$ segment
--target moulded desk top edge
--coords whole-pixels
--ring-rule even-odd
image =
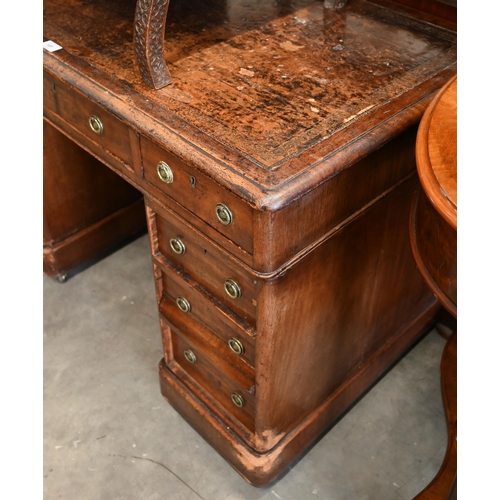
[[[126,99],[89,76],[82,71],[82,61],[77,61],[76,66],[73,55],[62,59],[44,51],[44,65],[46,69],[58,76],[62,76],[67,83],[82,92],[81,83],[85,81],[86,95],[101,104],[105,102],[106,108],[139,132],[202,171],[211,178],[242,198],[257,210],[279,210],[335,175],[346,167],[354,163],[393,138],[400,131],[418,123],[431,97],[427,89],[420,92],[419,100],[411,99],[408,106],[368,129],[361,134],[355,133],[350,141],[340,144],[335,140],[341,131],[319,145],[326,150],[321,157],[313,160],[292,176],[284,179],[278,177],[278,172],[264,172],[255,165],[250,176],[252,162],[241,155],[231,162],[212,156],[191,141],[183,137],[164,121],[160,121],[155,115],[140,107],[129,104]],[[433,79],[433,87],[440,88],[456,70],[456,64]],[[349,164],[345,163],[345,151],[353,141],[357,141],[355,152],[349,151]],[[245,165],[245,175],[233,167],[235,163]],[[289,162],[300,162],[302,154],[290,159]],[[234,176],[238,176],[238,186],[235,190]],[[373,112],[383,116],[384,110],[380,109]],[[357,125],[363,125],[360,119]],[[397,122],[397,129],[392,125]]]
[[[326,101],[318,100],[318,120],[314,126],[309,115],[303,124],[299,119],[309,107],[279,84],[272,91],[284,93],[282,97],[290,99],[290,118],[299,122],[297,135],[290,135],[292,128],[271,132],[269,151],[265,151],[262,127],[243,139],[238,119],[230,121],[230,105],[219,118],[208,119],[215,104],[207,98],[208,86],[196,96],[196,83],[216,72],[213,83],[224,85],[225,68],[191,77],[188,70],[196,72],[200,63],[213,62],[219,57],[236,57],[228,43],[222,47],[209,45],[206,51],[183,59],[174,66],[174,79],[185,78],[184,84],[154,91],[146,86],[127,64],[131,56],[125,35],[122,49],[115,48],[101,55],[91,50],[84,40],[79,42],[68,29],[73,14],[69,12],[61,17],[67,25],[58,26],[58,7],[63,9],[68,5],[59,0],[51,0],[48,5],[53,9],[44,26],[47,35],[61,39],[62,51],[44,54],[44,67],[90,99],[100,104],[135,130],[204,173],[258,210],[278,210],[340,172],[418,122],[428,97],[456,72],[456,49],[454,34],[417,20],[413,20],[361,0],[352,2],[349,24],[360,20],[361,25],[351,28],[354,45],[345,54],[354,63],[361,57],[357,73],[364,72],[363,81],[345,95],[361,95],[352,101],[339,101],[336,95],[345,91],[347,84],[340,79],[344,70],[339,66],[339,75],[332,74],[313,87],[326,93]],[[414,54],[406,41],[408,55],[404,53],[393,76],[369,77],[366,72],[376,68],[366,55],[356,55],[364,40],[363,29],[365,21],[374,37],[380,31],[381,15],[388,16],[396,31],[389,40],[371,49],[375,57],[385,57],[384,47],[396,54],[400,43],[397,34],[399,24],[418,41],[421,35],[424,48]],[[260,30],[236,37],[237,41],[260,44],[263,36]],[[305,15],[325,17],[330,15],[311,2]],[[293,75],[303,92],[310,77],[299,70]],[[257,122],[270,113],[249,107],[248,115]],[[183,102],[186,92],[194,92],[196,107]],[[282,28],[278,27],[270,43],[278,43]],[[256,98],[259,105],[266,105],[261,88]],[[343,27],[345,20],[334,19],[334,28]],[[264,76],[260,86],[273,81],[271,76]],[[228,99],[234,98],[238,92],[230,87]],[[236,127],[234,136],[227,133],[232,122]],[[304,36],[303,28],[295,28],[295,36]],[[280,102],[277,94],[271,98],[273,107]],[[84,7],[83,1],[72,0],[71,5]],[[85,20],[89,29],[97,18]],[[109,40],[96,29],[96,35],[103,37],[102,44]],[[339,61],[336,55],[331,61],[338,66]],[[415,34],[420,28],[426,32],[422,35]],[[115,58],[113,50],[122,50]],[[347,73],[347,82],[354,77]],[[246,109],[244,100],[239,109]],[[109,12],[120,19],[121,14]],[[280,18],[271,24],[281,24]],[[246,61],[254,63],[252,56]]]

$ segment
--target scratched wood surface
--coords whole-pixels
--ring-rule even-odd
[[[314,145],[320,143],[410,89],[417,86],[456,61],[455,34],[367,2],[351,0],[341,12],[324,8],[323,2],[304,0],[282,2],[230,0],[171,2],[166,29],[165,56],[173,81],[170,86],[156,91],[146,87],[137,68],[133,46],[134,0],[44,0],[44,35],[63,46],[66,51],[85,58],[95,68],[108,72],[112,60],[114,76],[130,91],[138,92],[159,108],[164,108],[202,132],[247,158],[264,170],[270,171]],[[78,8],[78,22],[73,18]]]
[[[418,272],[409,248],[407,228],[411,194],[416,187],[415,158],[415,128],[434,92],[456,72],[455,34],[367,1],[351,0],[345,10],[336,12],[313,0],[253,0],[171,1],[166,33],[165,53],[173,84],[156,91],[144,83],[136,65],[133,43],[134,0],[45,0],[45,35],[65,48],[55,53],[44,52],[44,116],[145,193],[160,313],[165,357],[160,366],[162,394],[252,484],[262,486],[284,472],[431,325],[438,305]],[[237,324],[236,331],[255,346],[255,366],[229,365],[220,338],[208,332],[217,315]],[[197,289],[214,315],[194,312],[188,317],[176,311],[168,282],[176,272],[188,291]],[[223,372],[225,391],[234,377],[251,402],[241,414],[216,391],[218,371]],[[155,180],[157,156],[163,150],[177,181],[170,188]],[[184,347],[200,348],[207,373],[189,369],[182,355]],[[215,219],[214,205],[229,202],[235,223],[226,229]],[[241,284],[242,295],[235,304],[221,287],[223,274]],[[108,134],[94,137],[86,124],[93,113],[103,114]],[[170,228],[186,243],[187,253],[181,257],[169,253]]]

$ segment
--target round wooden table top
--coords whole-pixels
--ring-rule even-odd
[[[426,111],[419,127],[416,146],[416,157],[418,174],[425,193],[436,210],[452,228],[457,229],[457,77],[455,76],[438,93]]]
[[[417,169],[423,193],[417,193],[413,204],[410,225],[410,238],[414,256],[420,271],[427,283],[441,303],[453,316],[457,316],[457,80],[456,75],[438,92],[425,112],[418,129],[416,144],[416,157]]]

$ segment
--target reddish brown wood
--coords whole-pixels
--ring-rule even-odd
[[[193,336],[188,339],[175,326],[172,330],[172,341],[174,360],[170,363],[174,373],[178,373],[181,369],[198,384],[211,394],[224,410],[225,419],[228,413],[234,416],[236,421],[244,425],[251,432],[255,431],[255,387],[254,377],[247,375],[254,375],[247,370],[235,370],[235,365],[231,363],[231,358],[225,359],[222,355],[225,346],[213,342],[214,336],[205,336],[203,340],[212,339],[212,345]],[[245,404],[241,409],[232,404],[231,395],[235,391],[244,398]],[[184,355],[185,348],[196,354],[196,363],[189,363]]]
[[[456,134],[457,121],[456,98],[456,76],[440,91],[424,115],[417,137],[416,156],[419,176],[425,195],[418,194],[415,199],[410,224],[410,233],[414,255],[420,269],[429,286],[447,309],[456,317],[457,285],[457,185]]]
[[[455,333],[446,344],[441,363],[441,381],[443,397],[443,401],[445,409],[448,428],[448,442],[446,454],[440,469],[437,475],[424,491],[415,497],[415,500],[456,500],[457,496],[457,335]]]
[[[426,197],[421,188],[415,196],[410,222],[411,240],[416,262],[422,274],[428,285],[442,304],[455,317],[457,313],[457,277],[456,273],[457,265],[457,235],[456,230],[446,223]]]
[[[133,162],[133,154],[129,134],[129,129],[126,124],[104,108],[90,101],[80,92],[61,82],[48,73],[44,71],[44,100],[46,109],[55,113],[79,132],[83,134],[100,147],[108,151],[115,156],[126,166],[130,169]],[[97,133],[92,130],[90,123],[91,118],[98,119],[102,126],[102,133]]]
[[[147,204],[155,210],[160,216],[156,218],[157,238],[158,244],[153,248],[154,256],[161,266],[166,260],[181,269],[210,291],[224,304],[238,315],[250,326],[255,326],[257,285],[254,276],[246,271],[235,261],[228,259],[226,254],[209,240],[195,230],[190,228],[183,220],[163,210],[159,205],[148,199]],[[240,298],[236,301],[230,298],[225,291],[224,284],[227,279],[233,279],[240,287],[242,292]],[[184,243],[186,251],[181,255],[176,254],[170,246],[171,237],[177,237]]]
[[[457,27],[457,0],[372,0],[376,3],[387,6],[389,8],[394,8],[401,9],[411,15],[419,18],[424,16],[431,22],[456,31]]]
[[[159,306],[160,311],[167,318],[177,316],[179,312],[176,307],[176,299],[181,296],[187,299],[191,307],[189,316],[208,327],[214,334],[227,344],[230,338],[236,338],[243,344],[244,354],[239,358],[233,359],[241,359],[252,366],[255,366],[255,329],[251,328],[228,308],[221,303],[216,303],[208,292],[193,280],[189,280],[186,275],[176,271],[173,267],[168,266],[166,274],[160,271],[162,278],[161,288],[162,294]],[[228,355],[233,356],[227,345],[223,348]],[[194,332],[197,328],[191,328]]]
[[[399,359],[421,335],[422,327],[427,328],[434,324],[437,307],[433,307],[416,317],[402,328],[379,352],[379,356],[367,360],[355,375],[350,378],[335,391],[307,418],[267,453],[258,453],[244,444],[234,430],[223,423],[227,417],[222,417],[213,408],[212,397],[206,391],[194,385],[192,380],[181,371],[174,374],[167,367],[163,359],[159,365],[159,375],[162,394],[174,407],[243,477],[254,486],[261,487],[285,473],[286,469],[325,432],[384,372],[385,367],[390,366],[393,359]],[[170,345],[168,331],[163,329],[165,345]]]
[[[163,46],[166,21],[169,4],[169,0],[137,0],[134,21],[134,45],[137,62],[142,78],[146,84],[155,89],[159,89],[171,83],[171,78],[163,54]]]
[[[409,127],[396,138],[379,149],[375,149],[369,156],[357,162],[349,168],[343,170],[330,180],[319,185],[305,196],[300,197],[284,209],[274,212],[271,218],[268,212],[259,212],[256,216],[257,228],[254,232],[255,243],[254,266],[257,270],[268,271],[278,269],[304,253],[309,251],[312,245],[326,238],[337,226],[350,217],[355,217],[359,209],[385,195],[388,190],[415,170],[414,148],[416,127]],[[276,245],[273,236],[277,233],[287,233],[280,245]],[[304,219],[304,213],[310,213],[315,215]],[[291,226],[294,230],[288,231]],[[356,184],[356,189],[351,188]]]
[[[135,70],[131,2],[119,2],[70,0],[46,0],[44,33],[64,47],[62,51],[44,54],[46,118],[141,191],[147,198],[149,230],[164,352],[160,367],[161,393],[250,483],[261,487],[282,473],[434,323],[439,306],[421,277],[412,258],[407,228],[411,198],[416,186],[414,147],[416,127],[434,92],[456,72],[456,45],[454,33],[363,0],[351,0],[337,13],[312,0],[301,0],[298,4],[265,0],[256,9],[252,2],[177,2],[171,4],[169,42],[163,51],[177,78],[159,92],[145,86]],[[81,125],[80,118],[90,111],[112,124],[114,134],[95,136]],[[215,204],[226,203],[234,217],[231,225],[221,225],[215,214]],[[173,183],[163,183],[157,175],[158,161],[165,161],[173,172]],[[227,343],[232,336],[243,342],[247,356],[234,358]],[[230,277],[241,286],[241,297],[228,297],[222,284]],[[179,255],[170,248],[171,237],[180,237],[187,251]],[[175,303],[180,294],[189,300],[192,309],[183,313]],[[231,392],[242,394],[245,403],[240,409],[231,402]],[[183,355],[190,348],[199,360],[192,365]],[[78,34],[93,33],[92,42]]]
[[[441,336],[447,340],[449,340],[454,333],[456,332],[457,328],[457,318],[450,313],[444,308],[443,308],[440,313],[435,326],[436,329]]]
[[[277,15],[260,8],[257,26],[267,23],[272,25],[272,46],[261,52],[242,50],[247,46],[266,46],[267,30],[245,30],[245,17],[237,26],[216,24],[204,4],[193,4],[188,17],[178,4],[179,12],[174,9],[176,32],[165,52],[176,67],[176,84],[159,92],[145,88],[130,62],[134,55],[129,32],[113,41],[108,33],[123,31],[128,19],[127,3],[114,10],[103,0],[93,2],[94,14],[77,20],[80,30],[95,33],[95,44],[108,50],[93,51],[69,29],[62,29],[60,23],[70,24],[71,13],[87,6],[80,0],[51,0],[45,8],[44,24],[47,34],[69,49],[63,53],[44,54],[45,65],[76,87],[84,86],[89,99],[103,102],[118,115],[127,116],[129,123],[189,165],[193,165],[257,209],[278,210],[295,199],[289,192],[301,195],[390,140],[396,128],[402,131],[419,121],[424,108],[419,105],[457,71],[455,35],[422,22],[406,28],[405,37],[399,31],[408,18],[359,0],[349,2],[344,9],[352,24],[349,47],[341,54],[322,44],[322,36],[325,29],[322,6],[309,1],[299,14],[309,21],[309,27],[292,21],[297,12],[289,14],[289,23],[272,24]],[[260,67],[258,79],[240,74],[240,68]],[[294,50],[278,41],[293,37],[302,49]],[[107,30],[98,17],[106,12]],[[326,35],[336,31],[336,25],[328,25]],[[142,112],[130,113],[131,102]],[[357,147],[346,149],[345,145],[355,140]],[[96,79],[109,90],[105,96]],[[367,51],[368,41],[373,50]],[[242,30],[234,36],[235,28]]]
[[[257,416],[261,450],[269,450],[308,415],[340,385],[351,378],[372,356],[376,359],[383,347],[402,326],[405,318],[411,318],[426,307],[430,296],[415,266],[405,231],[412,192],[417,180],[412,176],[351,222],[337,231],[305,257],[291,267],[281,276],[266,282],[258,298],[259,304],[257,325],[266,325],[257,331],[256,359],[258,394],[262,407]],[[301,369],[290,370],[294,365]]]
[[[419,127],[416,150],[417,161],[419,177],[424,190],[431,203],[441,216],[453,229],[457,229],[457,77],[455,76],[442,88],[426,112]]]
[[[410,7],[411,8],[455,23],[457,22],[457,0],[392,0],[393,2]]]
[[[44,208],[43,253],[44,272],[48,275],[61,278],[70,271],[92,258],[96,257],[122,242],[146,230],[143,198],[140,192],[136,190],[44,120],[43,136],[44,154]]]
[[[402,320],[424,307],[430,297],[414,265],[404,229],[407,221],[411,193],[417,178],[413,177],[390,191],[368,210],[341,230],[337,229],[323,244],[277,277],[256,276],[245,280],[245,269],[234,271],[244,285],[257,277],[259,293],[251,301],[261,305],[258,309],[257,325],[266,325],[257,330],[257,371],[261,408],[257,416],[261,419],[260,435],[250,436],[250,445],[261,452],[269,451],[277,442],[267,435],[271,429],[280,429],[281,437],[307,415],[367,357],[378,350],[398,328]],[[209,270],[209,276],[217,277],[219,267],[224,274],[224,260],[220,259],[218,266],[200,265],[200,259],[210,258],[203,255],[202,247],[194,247],[185,228],[182,236],[187,248],[186,254],[178,257],[166,247],[166,255],[196,280],[184,276],[186,290],[196,282],[202,283],[210,293],[223,299],[218,290],[217,280],[208,283],[199,268]],[[167,290],[171,279],[179,280],[167,266],[163,265],[163,291]],[[174,324],[179,325],[179,314],[162,300],[160,310],[171,310],[168,315]],[[287,391],[301,401],[302,413],[294,402],[293,409],[286,405]],[[153,231],[173,217],[162,211],[162,217],[156,216]],[[268,408],[271,403],[266,396],[268,390],[279,403],[278,408]],[[187,334],[194,335],[203,328],[193,323]],[[294,374],[288,367],[298,364],[305,367]],[[209,255],[219,251],[205,242]],[[152,249],[157,260],[160,246],[155,243]],[[226,298],[225,303],[235,311],[240,310]],[[165,241],[164,237],[154,235],[153,241]],[[359,289],[366,289],[366,295],[358,297]],[[336,359],[335,363],[322,363],[323,359]],[[388,331],[389,337],[380,336],[384,328]],[[279,350],[276,342],[286,343]],[[193,263],[187,260],[190,251]],[[268,352],[267,346],[273,346],[272,352]],[[340,287],[330,284],[343,283]],[[411,297],[406,290],[413,290]],[[279,311],[286,311],[284,317]]]
[[[159,197],[163,202],[169,197],[181,204],[230,240],[234,241],[240,248],[249,254],[253,253],[252,212],[251,207],[236,196],[224,189],[197,169],[190,166],[153,142],[143,138],[141,142],[141,150],[144,168],[144,179],[160,190]],[[221,224],[216,215],[216,206],[220,202],[228,206],[233,215],[234,223],[228,226]],[[172,170],[174,181],[170,184],[163,183],[157,172],[157,166],[160,161],[166,162]]]
[[[414,199],[410,227],[410,234],[414,256],[418,266],[430,288],[450,313],[457,317],[457,132],[457,80],[456,75],[440,90],[423,116],[417,137],[416,150],[417,167],[422,189]],[[436,477],[424,491],[416,498],[420,500],[457,499],[457,372],[457,340],[455,332],[446,345],[441,366],[443,398],[448,426],[448,447],[443,463]]]

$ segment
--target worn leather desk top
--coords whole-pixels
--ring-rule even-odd
[[[61,45],[64,50],[44,55],[46,67],[52,67],[76,85],[82,77],[97,83],[89,88],[90,97],[102,103],[104,96],[108,108],[192,163],[204,168],[222,184],[230,187],[229,174],[241,175],[248,199],[253,200],[273,191],[273,200],[259,203],[279,206],[281,188],[288,183],[287,192],[308,189],[345,167],[345,149],[355,140],[357,145],[349,151],[349,162],[353,161],[387,141],[397,125],[405,126],[418,120],[425,107],[422,101],[429,95],[429,78],[436,90],[456,71],[456,34],[362,0],[352,0],[342,12],[325,9],[322,2],[307,0],[294,1],[280,7],[270,0],[247,5],[236,1],[170,2],[165,41],[165,55],[173,80],[172,85],[159,90],[150,89],[143,82],[137,69],[132,42],[132,28],[135,0],[49,0],[44,5],[44,36]],[[77,7],[78,23],[73,17]],[[294,189],[297,176],[301,180]]]

